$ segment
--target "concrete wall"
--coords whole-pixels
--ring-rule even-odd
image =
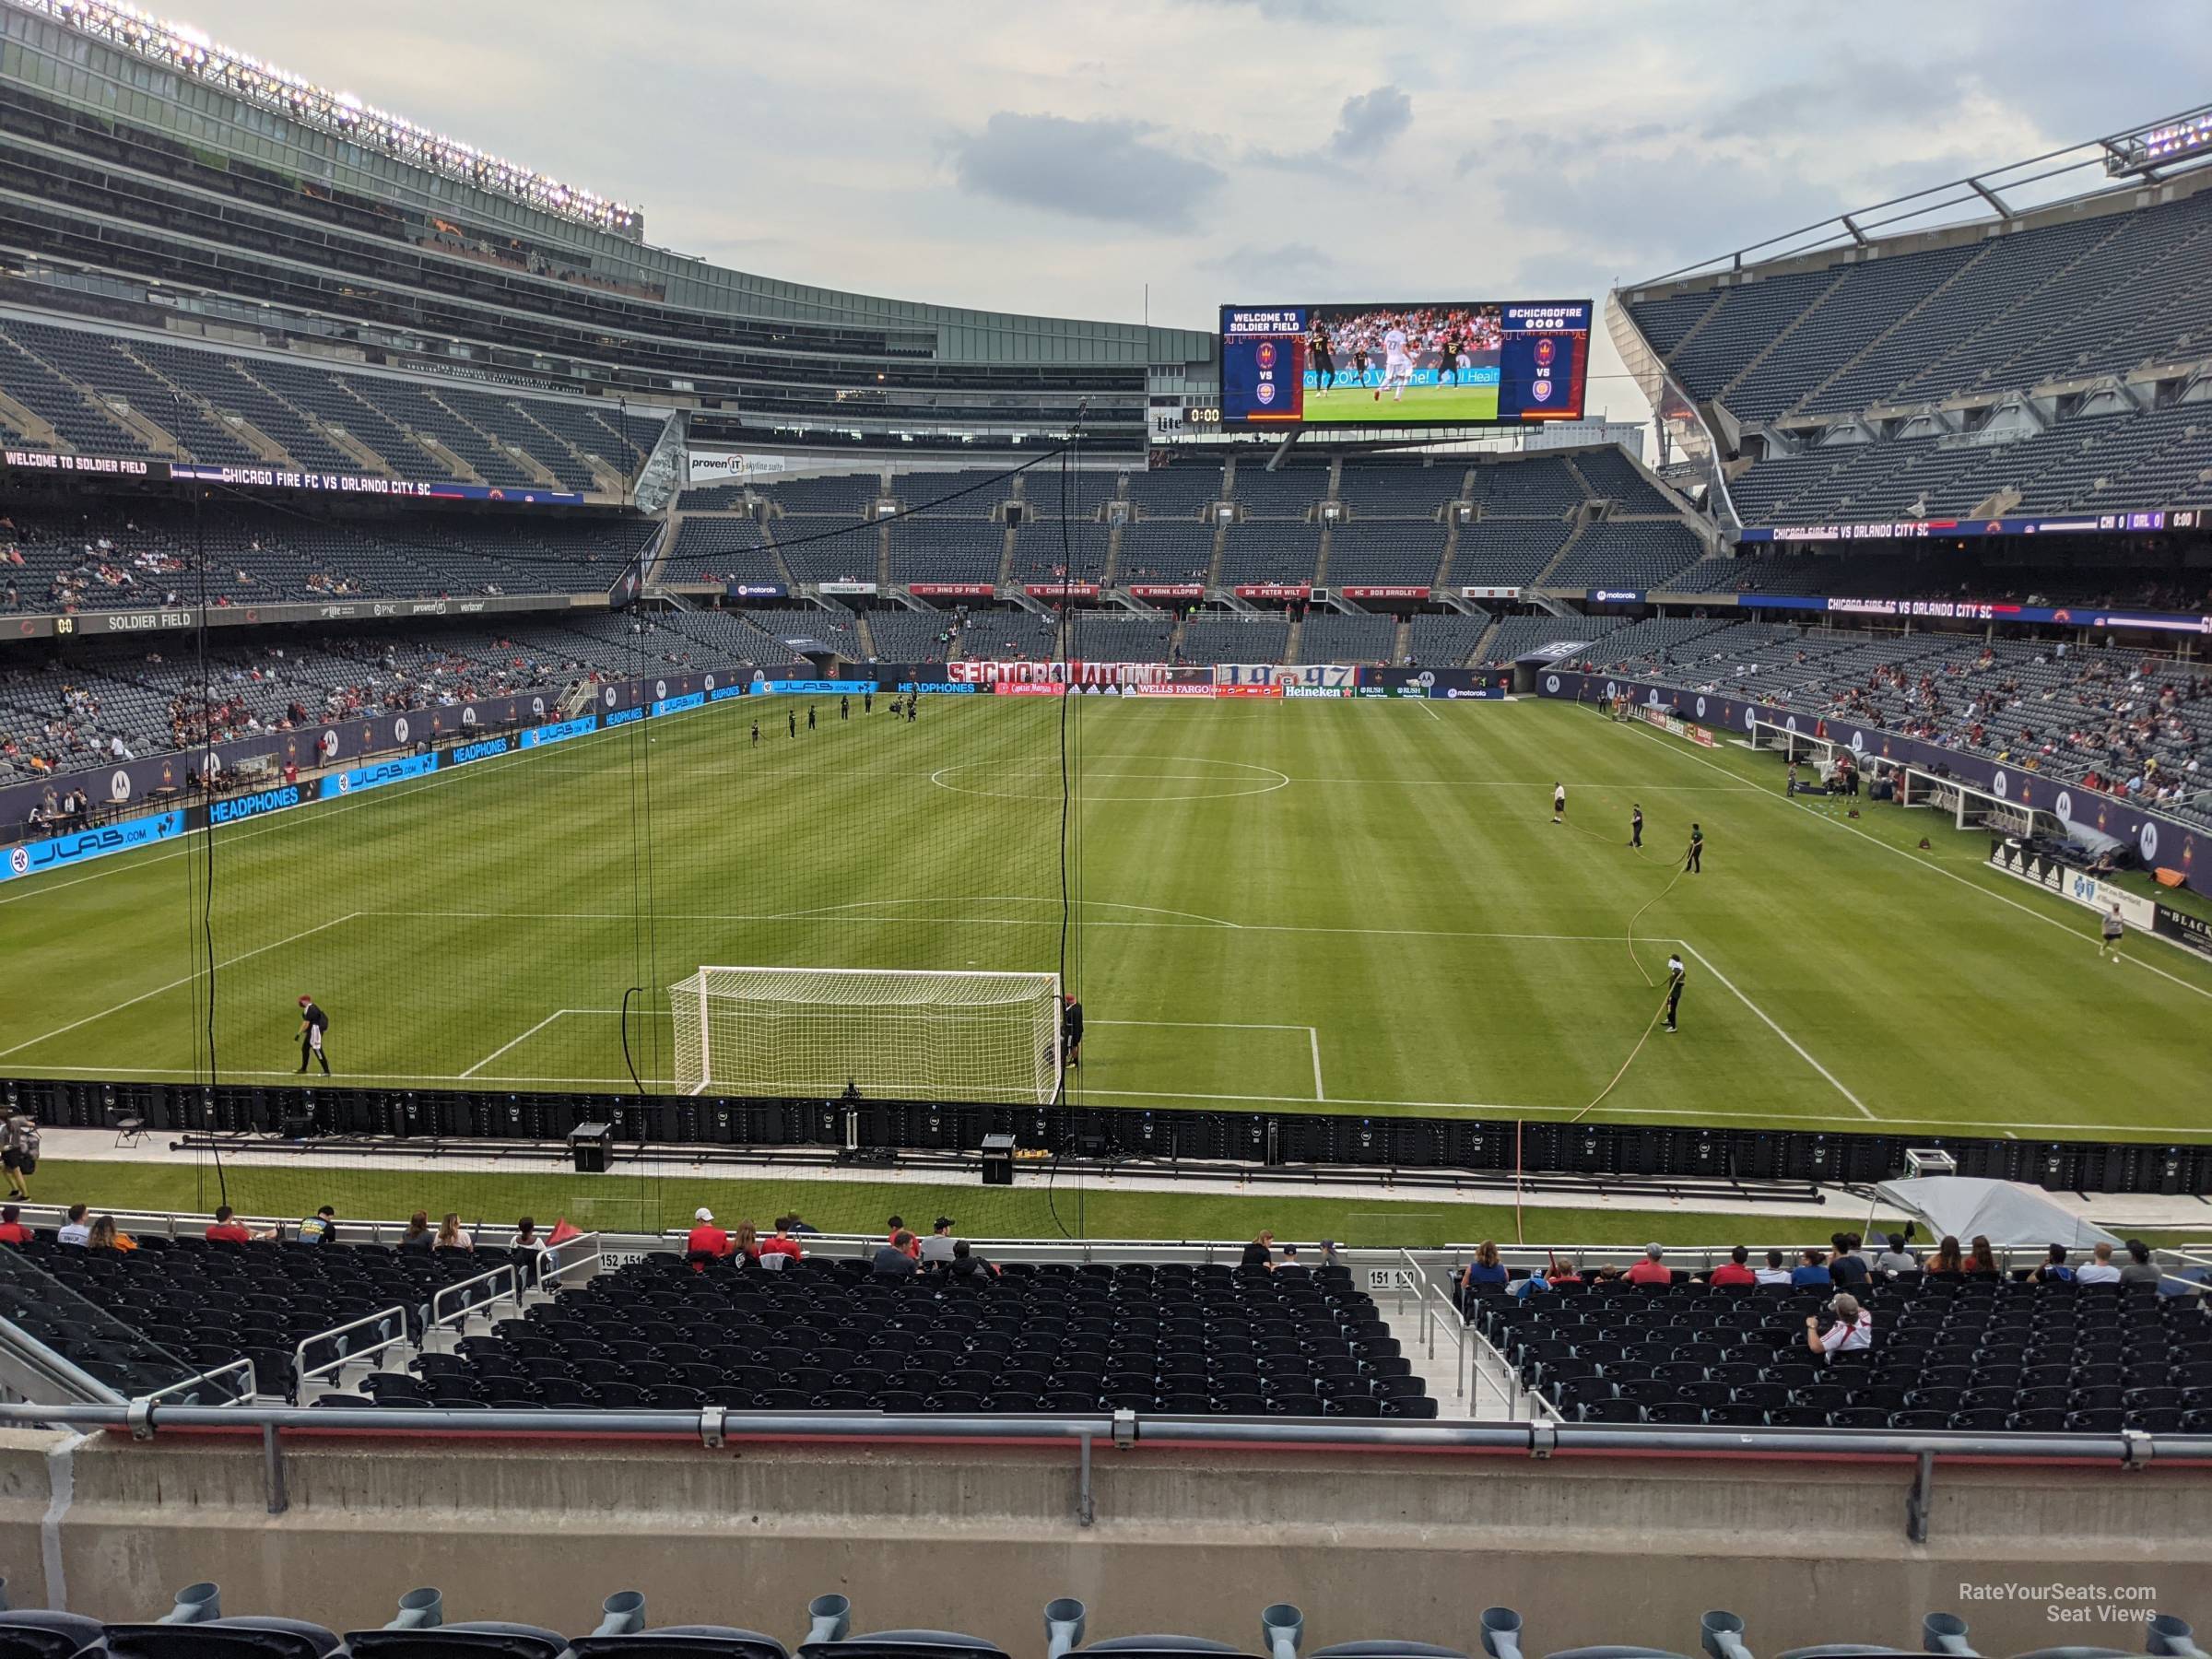
[[[1159,1445],[1096,1453],[1096,1524],[1077,1524],[1075,1448],[735,1443],[722,1452],[669,1442],[285,1439],[291,1510],[266,1514],[260,1441],[166,1430],[152,1443],[41,1434],[0,1433],[0,1561],[15,1606],[52,1605],[42,1557],[59,1557],[67,1607],[111,1618],[155,1616],[188,1581],[217,1580],[229,1613],[282,1612],[345,1630],[382,1623],[407,1588],[441,1587],[450,1618],[510,1618],[582,1632],[613,1590],[643,1590],[651,1622],[734,1622],[796,1641],[808,1597],[834,1590],[853,1599],[855,1630],[921,1624],[994,1638],[1020,1659],[1041,1651],[1041,1604],[1072,1594],[1091,1606],[1090,1639],[1168,1630],[1252,1646],[1264,1604],[1288,1599],[1308,1613],[1308,1646],[1382,1634],[1477,1649],[1477,1613],[1499,1602],[1524,1613],[1531,1654],[1597,1641],[1640,1641],[1695,1653],[1699,1613],[1723,1606],[1745,1616],[1755,1652],[1837,1638],[1914,1646],[1923,1610],[1962,1612],[1986,1654],[2071,1641],[2141,1651],[2141,1632],[2089,1605],[2090,1625],[2051,1622],[2046,1594],[2010,1603],[1962,1600],[1961,1585],[2056,1584],[2077,1595],[2142,1585],[2154,1599],[2128,1606],[2212,1625],[2212,1469],[1939,1465],[1930,1543],[1904,1537],[1909,1465],[1739,1460],[1182,1450]]]

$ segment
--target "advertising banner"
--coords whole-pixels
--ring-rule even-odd
[[[185,831],[185,814],[179,809],[22,844],[9,849],[4,864],[0,865],[0,880],[12,879],[86,862],[178,837]]]
[[[1210,670],[1177,669],[1161,663],[1003,661],[960,660],[942,665],[945,677],[955,682],[988,685],[1003,681],[1020,683],[1100,685],[1159,682],[1182,677],[1212,678]]]
[[[438,758],[433,752],[418,755],[399,756],[329,774],[321,779],[320,798],[326,800],[356,794],[430,773],[437,769]]]
[[[1741,543],[1794,542],[1815,543],[2074,534],[2136,534],[2203,527],[2208,520],[2204,510],[2137,509],[2071,515],[2060,518],[2003,517],[1987,520],[1924,519],[1745,528],[1735,537]]]
[[[741,599],[751,598],[781,598],[789,596],[789,590],[785,584],[757,582],[733,582],[725,583],[725,596]]]
[[[520,735],[520,747],[525,749],[552,745],[588,734],[598,727],[596,715],[585,715],[576,719],[526,729]]]
[[[877,594],[878,588],[875,582],[841,580],[823,582],[815,584],[817,592],[824,595],[865,596]]]
[[[702,485],[743,482],[751,477],[783,473],[788,464],[784,457],[725,452],[686,450],[686,483]]]
[[[1782,610],[1939,621],[2047,623],[2102,629],[2131,629],[2168,633],[2212,636],[2212,617],[2159,612],[2100,609],[2089,606],[2041,606],[1969,599],[1933,600],[1850,596],[1827,597],[1743,593],[1735,596],[1738,607],[1756,610]]]
[[[2192,890],[2212,893],[2212,856],[2200,865],[2196,857],[2199,841],[2212,841],[2205,833],[2100,792],[2042,776],[2036,771],[1847,721],[1794,713],[1757,701],[1564,669],[1538,668],[1535,687],[1540,696],[1594,701],[1625,693],[1647,707],[1667,709],[1693,723],[1748,735],[1754,720],[1849,747],[1863,766],[1879,760],[1939,771],[2003,800],[2050,813],[2065,825],[2079,823],[2131,845],[2146,866],[2178,869]]]
[[[2212,924],[2200,918],[2159,902],[2154,904],[2153,931],[2203,955],[2212,958]]]
[[[1587,591],[1586,598],[1588,603],[1639,605],[1645,603],[1645,593],[1638,590],[1616,590],[1595,589]]]
[[[364,600],[235,606],[195,606],[84,611],[66,615],[10,615],[4,626],[7,638],[84,637],[114,635],[142,637],[194,631],[205,621],[211,629],[278,624],[465,616],[503,616],[609,607],[609,595],[603,594],[419,600]]]

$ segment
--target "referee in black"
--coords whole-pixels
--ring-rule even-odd
[[[327,1017],[311,996],[301,995],[298,1000],[301,1012],[301,1024],[298,1034],[300,1045],[301,1060],[299,1075],[308,1073],[311,1058],[320,1064],[323,1076],[332,1075],[324,1048],[324,1039],[328,1025]]]
[[[1686,977],[1685,965],[1678,953],[1670,953],[1668,960],[1668,993],[1665,1009],[1665,1030],[1671,1034],[1677,1030],[1677,1016]]]
[[[1074,994],[1065,995],[1062,1017],[1064,1064],[1068,1068],[1079,1067],[1079,1052],[1084,1031],[1084,1012],[1081,1003]]]

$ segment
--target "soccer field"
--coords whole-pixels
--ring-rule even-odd
[[[1566,704],[1088,700],[1068,709],[1072,771],[1069,970],[1090,1021],[1071,1098],[1102,1105],[1245,1107],[1499,1116],[1596,1119],[2145,1138],[2204,1133],[2212,969],[2155,940],[2130,939],[2122,967],[2099,962],[2089,913],[1979,867],[1987,843],[1924,813],[1862,803],[1860,818],[1781,796],[1779,762],[1726,747],[1709,751]],[[665,990],[702,963],[1049,971],[1060,960],[1060,699],[935,698],[913,724],[820,703],[821,729],[787,737],[783,700],[724,703],[380,790],[0,888],[0,944],[11,990],[0,1074],[189,1079],[214,1061],[229,1079],[288,1077],[300,994],[322,1003],[341,1083],[610,1090],[629,1086],[620,1009],[632,985],[631,1060],[649,1083],[673,1075]],[[1678,1034],[1654,1029],[1667,953],[1679,947],[1689,974]],[[900,1054],[855,1060],[864,1093],[898,1094]],[[1704,874],[1677,876],[1690,822],[1705,830]],[[1632,802],[1647,815],[1645,855],[1625,846]],[[1554,780],[1569,788],[1568,824],[1550,822]]]
[[[1304,419],[1308,425],[1344,424],[1389,424],[1395,421],[1490,422],[1498,418],[1500,390],[1494,385],[1467,387],[1418,386],[1406,388],[1403,401],[1395,401],[1386,388],[1378,401],[1373,387],[1341,386],[1322,396],[1309,389],[1304,399]]]

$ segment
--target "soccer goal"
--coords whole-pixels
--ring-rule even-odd
[[[1060,979],[1057,973],[706,966],[671,988],[677,1086],[685,1091],[835,1099],[852,1086],[864,1097],[1044,1104],[1058,1098],[1062,1064]]]

